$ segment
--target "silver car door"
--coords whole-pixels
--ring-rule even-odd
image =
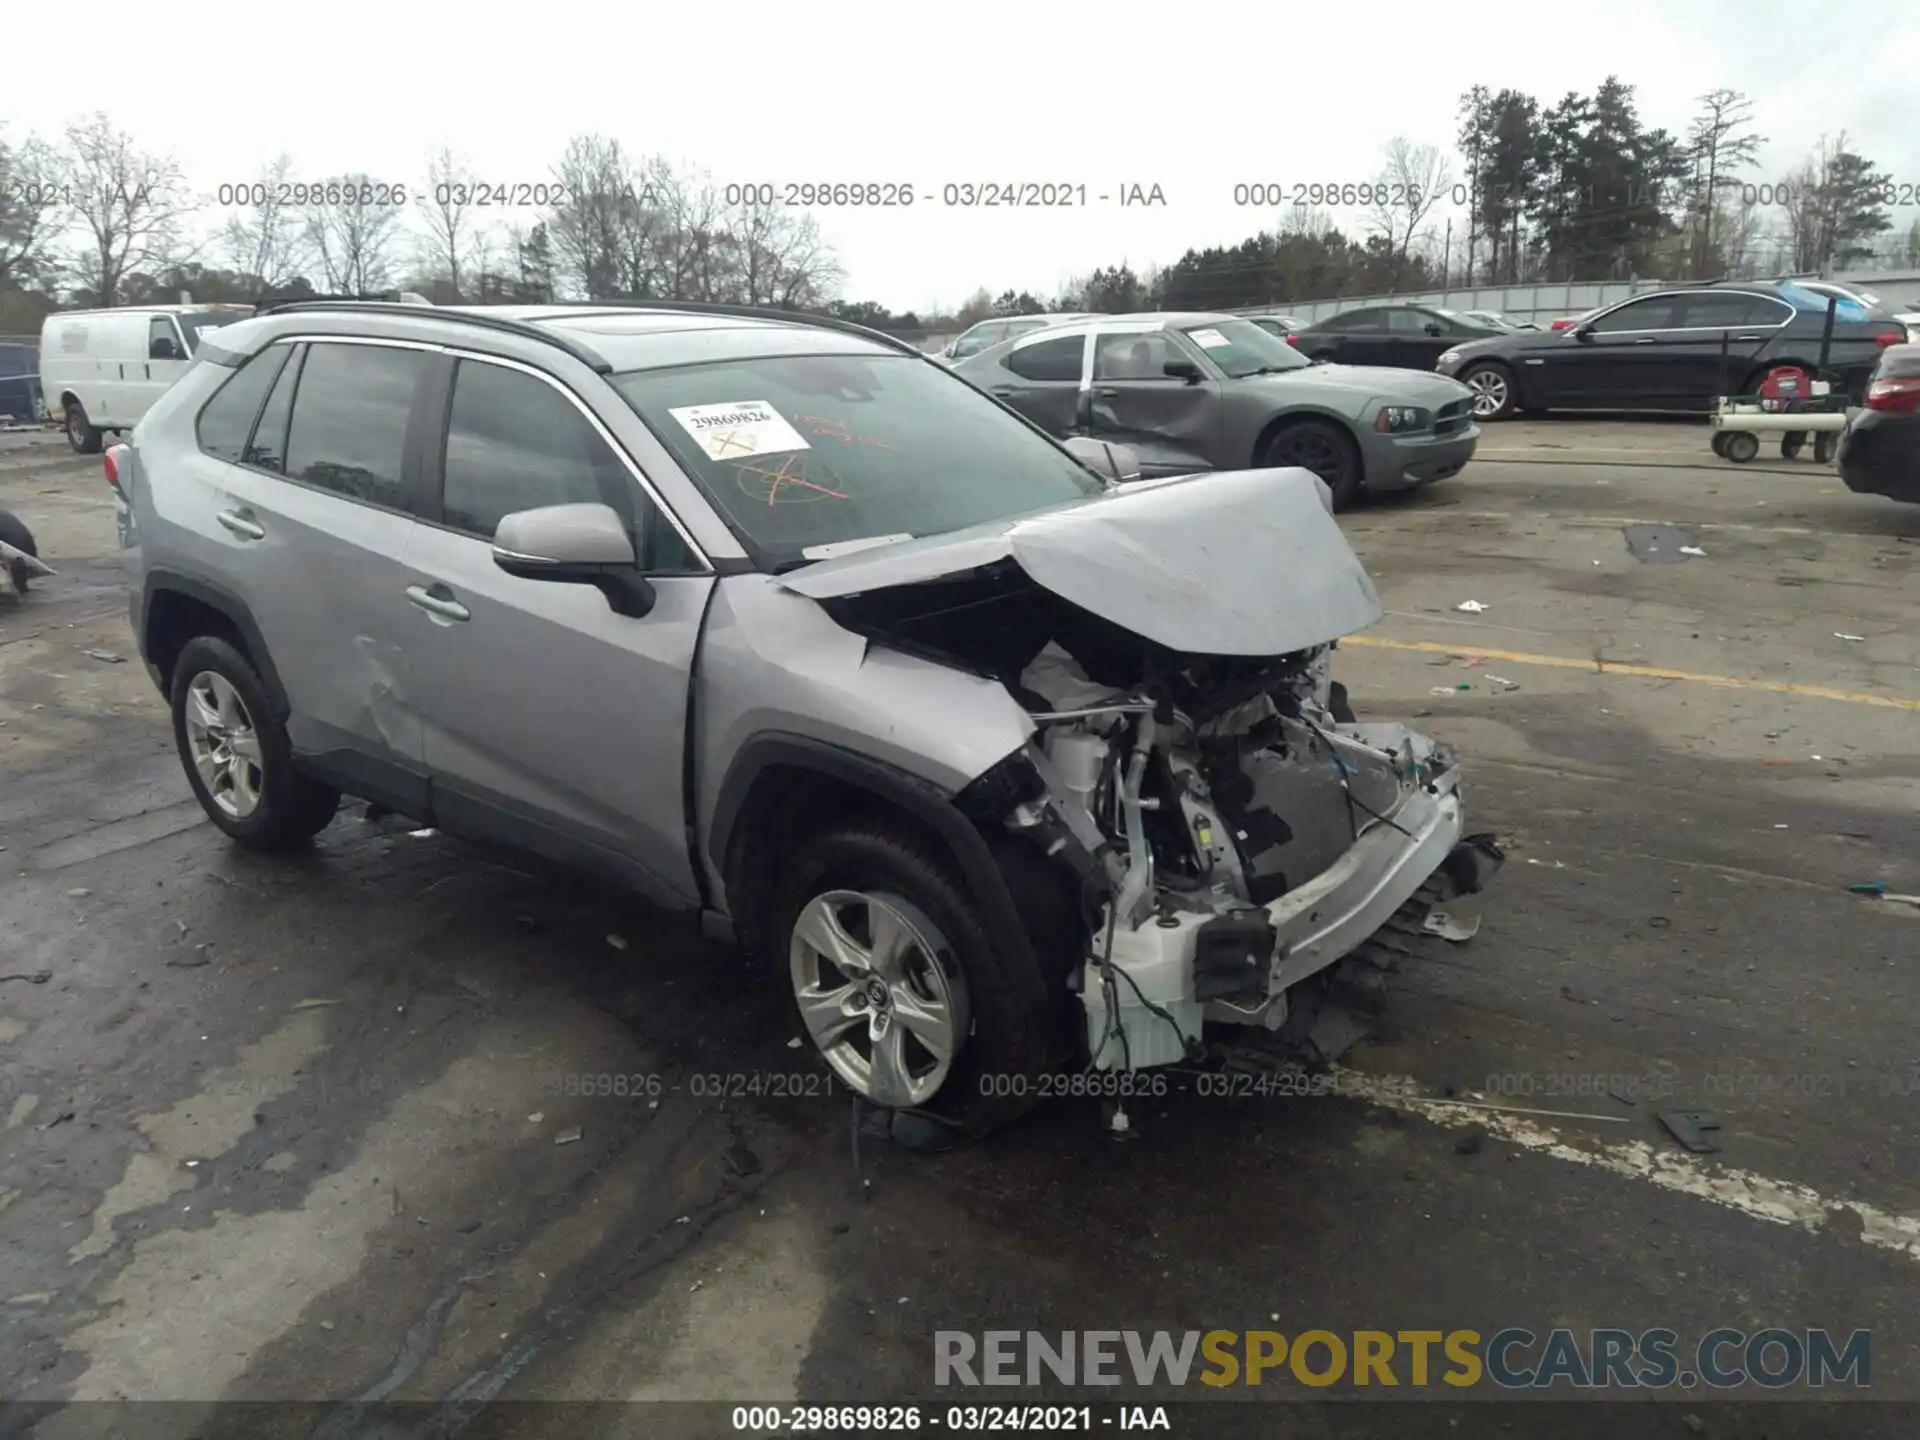
[[[702,617],[714,580],[712,571],[590,409],[555,379],[513,362],[462,355],[454,371],[440,449],[428,462],[440,474],[438,514],[420,525],[397,593],[404,593],[435,819],[450,831],[514,843],[601,871],[665,901],[692,902],[698,895],[688,846],[683,769],[690,679]],[[516,511],[576,502],[608,502],[627,519],[656,600],[645,616],[618,615],[595,587],[512,577],[493,563],[492,537],[502,516]]]

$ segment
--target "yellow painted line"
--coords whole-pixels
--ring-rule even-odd
[[[1698,683],[1719,687],[1806,696],[1886,708],[1920,712],[1920,699],[1848,691],[1830,687],[1722,676],[1608,660],[1585,659],[1483,648],[1475,645],[1397,640],[1356,634],[1342,639],[1340,645],[1427,654],[1475,656],[1506,663]]]

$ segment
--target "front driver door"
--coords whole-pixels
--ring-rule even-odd
[[[408,634],[435,817],[451,832],[518,844],[601,872],[672,904],[698,898],[687,841],[683,761],[691,664],[713,575],[587,407],[555,380],[517,365],[464,356],[454,369],[443,429],[438,507],[420,523],[406,557]],[[493,563],[491,537],[505,513],[548,505],[597,501],[611,505],[625,517],[657,600],[645,616],[622,616],[591,586],[515,578]]]
[[[1221,418],[1221,383],[1165,329],[1102,329],[1095,333],[1089,433],[1096,439],[1132,446],[1140,459],[1143,477],[1186,473],[1217,467]],[[1186,361],[1205,377],[1195,381],[1165,374],[1169,361]]]
[[[1603,313],[1587,324],[1563,333],[1561,340],[1535,353],[1545,361],[1550,402],[1601,408],[1662,408],[1669,402],[1662,374],[1663,342],[1673,322],[1679,297],[1671,293],[1637,298]]]

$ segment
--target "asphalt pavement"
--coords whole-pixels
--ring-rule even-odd
[[[29,521],[57,575],[0,618],[0,1209],[0,1396],[13,1401],[409,1400],[456,1434],[475,1400],[931,1401],[936,1330],[1630,1330],[1871,1330],[1871,1384],[1766,1415],[1767,1434],[1877,1434],[1866,1399],[1920,1400],[1915,1295],[1920,1292],[1920,908],[1849,892],[1857,883],[1920,894],[1920,508],[1855,496],[1811,461],[1716,462],[1700,425],[1542,421],[1493,426],[1462,476],[1344,520],[1388,605],[1381,624],[1341,646],[1338,669],[1362,718],[1410,718],[1462,752],[1473,828],[1496,831],[1510,853],[1465,944],[1431,943],[1327,1095],[1213,1094],[1189,1075],[1131,1106],[1124,1136],[1101,1100],[1054,1100],[1005,1133],[944,1156],[914,1156],[854,1135],[850,1107],[801,1048],[781,978],[625,897],[346,807],[309,858],[270,862],[236,852],[201,817],[177,765],[164,709],[133,652],[100,467],[40,442],[0,446],[0,503]],[[1411,1434],[1409,1413],[1358,1412],[1285,1378],[1220,1399],[1201,1435],[1258,1417],[1259,1434]],[[1754,1417],[1675,1388],[1601,1409],[1563,1410],[1552,1434],[1762,1434]],[[710,1415],[639,1408],[596,1415],[597,1433],[709,1433]],[[1436,1387],[1400,1392],[1446,1417],[1433,1433],[1495,1434],[1494,1406],[1442,1412]],[[1716,1152],[1687,1153],[1654,1115],[1709,1111]],[[339,1411],[254,1420],[247,1433],[313,1433]],[[560,1409],[528,1413],[521,1434],[587,1434]],[[89,1433],[80,1407],[42,1418],[44,1435]]]

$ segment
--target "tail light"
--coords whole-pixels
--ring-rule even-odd
[[[1904,327],[1883,329],[1877,332],[1873,338],[1875,344],[1883,348],[1908,342],[1908,333]]]
[[[1290,332],[1284,337],[1287,344],[1298,346],[1299,342],[1298,334]]]
[[[1884,413],[1903,414],[1920,414],[1920,377],[1875,379],[1868,388],[1865,403],[1867,409]]]
[[[1574,322],[1570,319],[1558,319],[1551,322],[1550,329],[1553,331],[1561,331],[1569,327]]]
[[[103,458],[105,477],[109,485],[117,492],[122,492],[121,479],[121,472],[124,454],[128,448],[122,444],[116,444],[106,449]]]

